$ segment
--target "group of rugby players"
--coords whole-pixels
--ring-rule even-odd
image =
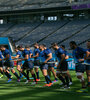
[[[12,73],[17,77],[17,81],[20,82],[21,78],[24,76],[26,77],[27,81],[24,83],[26,84],[30,82],[31,81],[29,77],[29,73],[31,73],[32,77],[34,78],[34,82],[31,83],[33,84],[37,84],[38,81],[40,81],[39,72],[40,71],[39,68],[40,68],[45,79],[46,83],[44,86],[47,87],[49,87],[53,85],[53,83],[58,81],[59,80],[61,81],[63,86],[62,88],[66,88],[69,89],[71,84],[72,84],[72,79],[69,73],[68,68],[68,64],[67,59],[69,59],[69,56],[66,50],[64,45],[58,46],[58,44],[56,43],[51,44],[51,46],[55,51],[55,57],[57,60],[56,62],[52,55],[52,51],[48,48],[47,48],[45,44],[38,45],[40,44],[36,43],[34,45],[34,51],[31,50],[30,46],[25,46],[25,47],[22,45],[18,46],[15,48],[16,54],[16,56],[11,56],[11,55],[10,51],[3,46],[0,47],[0,71],[3,76],[5,74],[7,76],[8,80],[7,82],[13,81],[12,80],[12,75],[10,73],[10,69]],[[85,91],[87,86],[90,87],[90,41],[87,42],[87,50],[82,48],[78,47],[75,41],[71,41],[70,43],[70,47],[73,51],[73,53],[72,54],[75,62],[76,68],[76,74],[78,79],[79,79],[82,84],[82,89],[79,91],[81,92]],[[19,72],[19,74],[15,71],[14,66],[14,60],[17,60],[17,69]],[[87,85],[85,84],[84,73],[86,70],[88,83]],[[50,73],[52,72],[55,79],[52,83],[52,81],[50,77]],[[56,72],[54,68],[56,64],[57,61],[57,67]],[[23,60],[23,64],[22,62]]]

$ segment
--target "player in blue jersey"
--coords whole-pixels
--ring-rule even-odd
[[[0,77],[2,78],[4,73],[3,72],[3,56],[1,50],[0,53],[0,72],[2,75]]]
[[[32,54],[33,56],[32,50],[31,50],[29,45],[26,45],[25,48],[29,53],[29,56],[32,62]],[[27,74],[29,77],[29,72],[31,71],[27,70]]]
[[[34,66],[37,77],[37,81],[40,81],[39,74],[40,61],[40,56],[39,58],[40,52],[38,43],[36,43],[35,42],[34,47],[35,48],[33,54],[34,62]]]
[[[69,89],[70,88],[69,85],[69,79],[67,74],[68,66],[67,62],[65,58],[66,57],[65,54],[64,50],[57,45],[57,43],[53,43],[52,46],[52,47],[55,51],[55,54],[57,58],[59,63],[58,64],[57,69],[57,73],[56,71],[57,76],[62,82],[64,86],[61,88]],[[65,78],[63,78],[64,75]],[[65,81],[66,79],[66,83]]]
[[[53,82],[57,82],[58,81],[55,70],[54,69],[55,66],[54,59],[53,57],[49,62],[48,65],[48,75],[51,76],[51,73],[49,72],[52,72],[55,79]],[[44,49],[47,54],[51,54],[52,56],[52,54],[51,50],[47,48],[45,44],[42,45],[44,45]]]
[[[85,49],[78,47],[75,41],[71,41],[70,43],[70,47],[73,51],[73,54],[74,60],[76,64],[75,68],[76,66],[76,73],[77,77],[80,81],[82,84],[82,89],[81,89],[78,91],[76,92],[86,92],[86,90],[87,92],[85,83],[84,74],[83,76],[85,69],[85,65],[81,64],[83,63],[85,59],[84,60],[85,55],[89,54],[88,53]]]
[[[90,87],[90,41],[87,42],[87,46],[88,52],[89,52],[87,58],[86,56],[86,61],[87,65],[86,66],[86,70],[88,81],[88,87]]]
[[[69,55],[67,51],[65,49],[65,45],[61,45],[60,48],[62,48],[64,50],[66,57],[65,58],[68,62],[69,56]],[[72,85],[72,80],[71,76],[69,72],[69,71],[68,69],[67,74],[69,78],[69,85]]]
[[[20,82],[20,78],[14,69],[14,62],[12,60],[10,51],[3,46],[1,46],[1,50],[4,57],[5,62],[4,63],[5,68],[4,69],[5,73],[8,72],[9,68],[10,69],[12,73],[16,76],[18,80],[16,81]],[[11,80],[11,75],[8,73],[7,75],[9,79],[8,82],[12,81]]]
[[[22,58],[22,54],[20,50],[19,52],[19,48],[17,46],[15,49],[16,52],[16,56],[11,58],[14,59],[21,59]],[[20,74],[20,78],[24,77],[23,76],[21,72],[22,61],[17,60],[17,70],[18,70]]]
[[[24,60],[24,64],[22,66],[22,73],[27,79],[27,81],[25,83],[27,84],[30,80],[29,79],[29,75],[24,72],[26,70],[27,72],[27,70],[31,72],[33,79],[34,77],[35,82],[32,84],[37,84],[36,78],[35,74],[33,70],[33,65],[32,61],[30,57],[30,52],[23,47],[24,46],[19,46],[19,50],[23,52],[22,53],[23,59],[20,60]]]
[[[43,85],[45,86],[49,86],[48,87],[52,85],[52,82],[47,72],[48,68],[48,63],[52,58],[52,54],[47,52],[44,50],[44,46],[43,45],[39,45],[41,46],[39,47],[41,52],[40,51],[40,56],[41,60],[40,58],[41,63],[40,67],[44,77],[45,77],[45,79],[47,83],[48,84]]]

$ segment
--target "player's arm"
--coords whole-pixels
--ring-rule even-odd
[[[14,56],[16,57],[12,56],[12,59],[18,59],[19,57],[19,55]]]
[[[70,58],[69,57],[67,54],[65,58],[66,60]]]
[[[0,61],[4,60],[0,58]]]
[[[49,52],[48,57],[45,61],[44,63],[47,63],[51,58],[52,60],[52,53],[50,53]]]
[[[8,54],[7,54],[5,59],[4,57],[4,60],[8,60],[10,58],[10,54]]]
[[[20,60],[24,61],[22,60],[28,60],[29,56],[27,53],[25,56],[26,57]]]
[[[90,52],[88,51],[87,50],[86,55],[84,58],[86,61],[86,59],[90,59]]]
[[[37,54],[34,56],[32,56],[32,58],[36,58],[39,57],[39,53],[35,53]]]
[[[87,58],[87,51],[85,49],[81,48],[80,49],[81,52],[82,50],[83,54],[86,54],[86,57],[82,58],[83,59],[78,59],[79,62],[85,62],[83,61]]]
[[[33,54],[31,52],[30,57],[31,59],[33,55]]]

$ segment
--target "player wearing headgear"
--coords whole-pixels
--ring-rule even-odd
[[[24,77],[23,76],[23,74],[21,72],[22,61],[17,60],[22,58],[22,54],[20,50],[19,52],[19,48],[17,46],[15,49],[16,53],[16,56],[14,57],[12,57],[12,59],[16,59],[17,61],[17,70],[18,70],[20,74],[20,78]]]
[[[88,57],[87,55],[86,60],[87,65],[86,66],[86,70],[88,81],[88,87],[90,87],[90,41],[88,41],[87,43],[87,47],[88,51],[87,49],[88,53]]]
[[[67,74],[68,66],[67,62],[65,58],[66,57],[65,54],[64,50],[57,45],[57,43],[53,43],[52,46],[52,47],[55,51],[55,54],[59,62],[58,66],[57,67],[57,73],[56,71],[57,76],[62,82],[64,86],[61,88],[69,89],[70,88],[69,85],[69,79]],[[63,77],[64,75],[65,79]],[[66,83],[65,81],[66,79]]]
[[[73,55],[75,63],[76,63],[75,70],[76,68],[76,73],[77,77],[80,81],[82,85],[82,89],[81,89],[76,92],[86,92],[86,90],[87,92],[85,83],[84,74],[83,76],[85,69],[85,65],[81,64],[84,62],[84,56],[88,54],[88,52],[84,49],[80,47],[78,47],[75,41],[71,41],[70,43],[70,47],[73,51],[72,55]]]
[[[12,60],[10,51],[3,46],[1,46],[1,50],[3,54],[5,62],[4,63],[4,67],[5,65],[4,70],[6,74],[9,79],[8,81],[9,83],[12,79],[11,80],[11,76],[8,72],[7,74],[8,70],[9,69],[10,69],[12,73],[16,76],[18,80],[16,81],[20,82],[20,78],[17,73],[16,71],[15,73],[14,66],[14,62]]]
[[[23,59],[20,60],[24,60],[24,64],[22,66],[22,73],[27,79],[28,80],[24,83],[28,83],[30,80],[29,79],[29,75],[24,72],[26,70],[30,71],[32,75],[33,79],[34,77],[35,82],[32,84],[37,84],[36,77],[33,70],[33,64],[30,58],[30,52],[23,47],[24,46],[19,46],[20,51],[22,51],[22,53]]]
[[[40,54],[39,45],[38,43],[35,43],[34,46],[35,49],[34,50],[32,58],[34,58],[34,66],[37,77],[37,81],[40,81],[39,74],[40,61],[40,56],[39,58]]]
[[[41,53],[40,51],[40,56],[41,60],[40,58],[41,63],[40,67],[44,77],[45,77],[45,79],[47,83],[48,84],[43,85],[45,86],[49,86],[48,87],[52,85],[52,82],[47,72],[48,68],[48,63],[52,58],[52,57],[51,53],[49,53],[44,50],[44,46],[42,45],[40,45],[40,49]]]
[[[62,48],[64,50],[66,57],[65,58],[67,61],[68,63],[69,55],[68,53],[65,49],[65,45],[61,45],[60,48]],[[71,76],[69,72],[69,71],[68,69],[67,74],[69,78],[69,85],[72,85],[72,80]]]
[[[54,58],[53,58],[49,60],[50,62],[48,64],[48,75],[50,76],[51,75],[50,72],[52,72],[55,79],[53,82],[57,82],[58,81],[55,70],[54,69],[55,65],[54,60]],[[51,54],[52,56],[52,54],[51,50],[47,48],[45,44],[43,44],[44,48],[44,50],[47,54]]]

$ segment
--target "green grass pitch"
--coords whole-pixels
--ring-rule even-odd
[[[0,81],[0,100],[90,100],[90,88],[88,93],[76,93],[76,90],[80,89],[81,85],[78,79],[76,78],[75,71],[70,71],[70,72],[72,76],[73,82],[73,86],[72,84],[71,89],[67,90],[60,89],[60,85],[59,87],[60,81],[56,82],[58,83],[53,83],[55,84],[51,87],[43,87],[45,81],[43,76],[42,75],[41,70],[40,73],[40,77],[41,81],[37,83],[39,84],[35,85],[34,86],[29,83],[27,84],[23,83],[27,80],[23,79],[22,79],[20,83],[18,83],[17,84],[16,79],[14,76],[12,82],[8,83],[6,83],[7,78],[4,75],[4,78],[1,78]],[[55,78],[51,77],[52,80],[55,80],[53,79]],[[86,73],[85,76],[86,78]]]

